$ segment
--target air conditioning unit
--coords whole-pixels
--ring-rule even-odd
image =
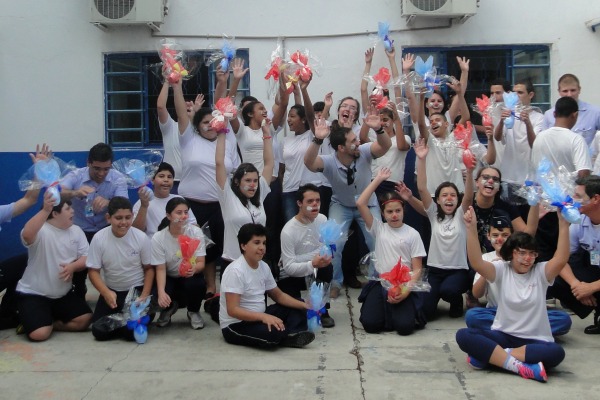
[[[121,25],[148,25],[153,31],[159,31],[168,9],[167,0],[90,0],[90,5],[91,11],[90,18],[90,22],[102,29],[106,29],[108,26]]]
[[[476,14],[478,5],[478,0],[401,0],[401,16],[411,20],[416,17],[439,18],[458,18],[464,21],[468,18]]]

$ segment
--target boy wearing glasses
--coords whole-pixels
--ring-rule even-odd
[[[91,148],[88,154],[87,166],[73,171],[61,180],[61,198],[65,201],[71,201],[74,212],[74,223],[83,230],[89,243],[97,232],[108,225],[105,216],[109,200],[117,196],[128,198],[126,182],[122,174],[112,169],[113,155],[112,147],[103,143],[98,143]],[[84,298],[87,291],[85,283],[88,270],[84,270],[75,274],[73,278],[74,287],[76,294]]]
[[[472,294],[477,298],[487,298],[487,304],[485,308],[479,307],[472,308],[467,311],[465,315],[465,322],[468,328],[490,329],[496,315],[497,307],[498,289],[495,285],[491,285],[477,272],[473,282]],[[487,237],[495,250],[482,255],[483,260],[491,262],[502,260],[501,253],[501,249],[504,244],[513,233],[512,225],[506,216],[500,214],[496,214],[492,217]],[[570,329],[572,322],[569,315],[563,311],[550,308],[547,312],[550,324],[552,335],[557,336],[566,334]],[[536,258],[538,254],[532,251],[517,249],[518,256],[526,258],[531,257]]]

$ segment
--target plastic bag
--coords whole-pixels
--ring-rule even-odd
[[[425,95],[427,99],[433,94],[434,90],[439,89],[439,86],[445,82],[453,80],[454,78],[450,76],[442,74],[437,74],[437,70],[433,65],[433,57],[429,56],[427,60],[423,61],[421,57],[417,56],[415,64],[415,71],[423,80],[426,90]]]
[[[542,202],[552,211],[560,211],[563,216],[568,222],[573,224],[580,223],[581,219],[580,209],[580,203],[574,201],[570,195],[573,191],[575,177],[563,165],[556,169],[559,173],[555,173],[555,169],[552,162],[545,158],[539,162],[537,178],[542,190]]]
[[[482,116],[482,122],[484,126],[493,126],[492,115],[493,110],[495,106],[495,97],[489,98],[485,94],[480,98],[476,98],[476,104],[472,105],[472,109],[476,112]]]
[[[394,50],[394,46],[393,45],[394,41],[389,38],[389,30],[390,26],[388,22],[378,22],[378,36],[381,41],[382,41],[386,52],[390,53]]]
[[[370,96],[370,101],[375,104],[377,109],[381,109],[386,107],[388,100],[384,94],[384,90],[388,88],[388,84],[390,81],[391,76],[389,71],[386,67],[381,67],[377,73],[371,76],[367,74],[362,78],[375,85],[375,87]]]
[[[112,167],[123,175],[125,178],[128,188],[133,189],[138,189],[145,186],[144,190],[148,193],[151,201],[154,197],[151,185],[148,186],[163,159],[162,154],[156,150],[149,150],[139,155],[137,159],[132,159],[124,157],[114,161]]]
[[[179,45],[173,40],[167,38],[160,41],[159,56],[162,62],[162,75],[169,83],[173,84],[177,83],[181,79],[189,79],[191,75],[187,67],[187,57]]]
[[[189,224],[184,227],[184,233],[178,236],[178,241],[180,249],[177,255],[182,258],[179,268],[179,273],[181,277],[186,277],[189,271],[194,268],[196,261],[195,253],[204,239],[204,236],[201,229],[194,225]]]
[[[231,62],[235,57],[237,49],[233,44],[233,38],[229,38],[228,36],[224,35],[223,43],[220,50],[214,52],[207,58],[206,65],[209,66],[215,62],[219,61],[219,66],[221,71],[226,72],[229,70],[229,66]]]
[[[213,119],[209,122],[212,128],[219,133],[228,133],[227,124],[227,120],[237,117],[237,108],[235,104],[230,97],[225,97],[218,100],[215,105],[215,109],[212,113]]]
[[[504,107],[505,108],[511,111],[511,115],[504,120],[504,124],[508,130],[509,129],[513,128],[515,120],[515,108],[519,100],[517,93],[513,92],[508,93],[503,93]]]
[[[51,193],[55,206],[60,203],[60,196],[61,188],[59,184],[60,179],[65,176],[70,172],[76,169],[74,162],[66,163],[57,157],[54,156],[45,160],[40,160],[36,162],[22,175],[18,182],[19,187],[21,191],[25,191],[44,188]]]
[[[338,224],[334,219],[330,219],[319,226],[319,239],[322,245],[318,253],[322,256],[328,256],[333,259],[339,243],[345,239],[346,235],[344,232],[344,228],[347,223]]]
[[[267,71],[264,78],[267,82],[267,94],[268,100],[275,96],[276,93],[282,67],[285,68],[282,51],[282,47],[281,40],[278,40],[276,49],[271,53],[270,63],[267,67]]]
[[[477,163],[477,159],[475,155],[470,147],[472,128],[470,121],[467,121],[466,126],[459,124],[456,126],[453,132],[456,141],[459,147],[462,148],[462,160],[464,164],[467,168],[471,169],[475,168]]]
[[[330,301],[329,291],[330,289],[330,283],[322,282],[316,282],[313,275],[306,276],[306,283],[308,290],[308,297],[306,301],[310,308],[307,312],[307,317],[308,329],[312,332],[318,331],[321,326],[321,316],[327,312],[325,305]]]

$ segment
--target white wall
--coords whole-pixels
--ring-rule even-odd
[[[445,29],[409,31],[400,15],[400,0],[361,1],[357,0],[306,0],[302,2],[290,2],[223,0],[171,0],[169,14],[160,34],[152,35],[146,27],[132,27],[104,32],[89,24],[89,0],[21,0],[3,2],[0,11],[0,37],[3,41],[0,57],[0,76],[2,80],[0,95],[0,118],[4,129],[0,136],[0,151],[30,151],[38,141],[48,141],[56,148],[67,151],[87,150],[93,144],[104,139],[103,90],[103,53],[154,50],[160,37],[176,37],[184,47],[199,49],[220,45],[221,39],[207,37],[224,33],[237,37],[235,45],[250,48],[251,93],[259,98],[266,99],[265,83],[262,78],[278,36],[286,37],[285,44],[289,51],[307,48],[323,62],[321,77],[315,78],[310,88],[314,102],[331,89],[337,99],[347,95],[357,96],[363,64],[363,51],[373,43],[367,33],[376,30],[378,21],[387,20],[397,32],[392,35],[397,44],[412,46],[445,46],[510,44],[547,44],[551,46],[552,94],[556,100],[556,81],[562,73],[570,72],[579,76],[583,87],[582,98],[598,105],[600,101],[595,66],[600,65],[600,32],[593,33],[585,27],[584,21],[600,16],[600,1],[542,0],[482,0],[477,14],[464,24]],[[379,47],[373,66],[385,65],[383,53]],[[417,25],[444,25],[446,21],[431,20]]]

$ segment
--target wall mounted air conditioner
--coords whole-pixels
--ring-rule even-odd
[[[158,31],[163,22],[168,9],[167,0],[90,0],[90,9],[91,7],[90,22],[102,29],[109,26],[122,25],[148,25],[153,31]]]
[[[476,14],[478,5],[478,0],[401,0],[401,16],[411,20],[416,17],[439,18],[458,18],[464,20]]]

